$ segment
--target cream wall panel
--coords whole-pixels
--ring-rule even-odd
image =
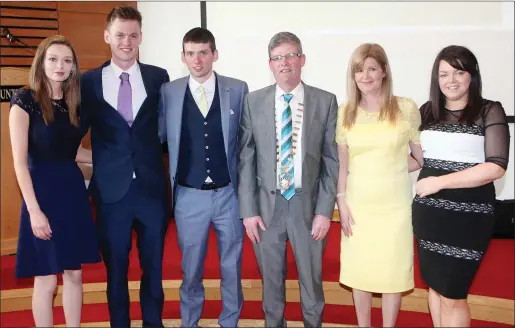
[[[142,62],[159,66],[167,69],[169,75],[172,80],[188,74],[187,70],[181,62],[182,40],[185,33],[194,27],[200,26],[200,1],[182,2],[152,2],[138,1],[138,8],[141,12],[143,17],[143,40],[140,49],[140,58]]]
[[[446,25],[451,26],[484,25],[496,25],[502,23],[503,15],[503,4],[499,2],[484,3],[476,2],[451,2],[447,3],[437,2],[296,2],[225,2],[207,1],[208,23],[209,27],[223,17],[230,17],[230,19],[223,19],[224,24],[236,27],[239,33],[274,31],[278,28],[298,31],[306,29],[321,28],[329,29],[350,27],[355,28],[384,27],[391,26],[423,26]],[[257,25],[261,25],[259,30],[253,29]]]

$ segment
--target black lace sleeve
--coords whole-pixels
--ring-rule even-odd
[[[419,129],[421,131],[422,131],[429,125],[434,121],[431,109],[432,105],[431,106],[431,101],[428,101],[422,105],[419,110],[420,110],[421,123]]]
[[[485,162],[489,162],[497,164],[506,170],[508,165],[509,152],[510,134],[505,112],[500,102],[489,102],[486,106],[483,118],[485,134]]]
[[[26,88],[23,88],[16,91],[11,98],[10,105],[11,109],[13,105],[17,105],[30,115],[33,110],[35,109],[34,102],[35,102],[32,95],[32,91],[31,90]]]

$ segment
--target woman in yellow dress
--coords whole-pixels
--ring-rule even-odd
[[[352,53],[347,74],[348,102],[339,108],[336,135],[340,164],[340,172],[337,190],[337,202],[342,226],[340,282],[353,289],[353,297],[359,327],[370,327],[372,293],[382,293],[383,327],[393,327],[400,309],[401,293],[414,288],[413,267],[413,236],[411,216],[412,184],[409,172],[417,170],[421,167],[423,158],[419,140],[420,113],[414,101],[408,98],[392,96],[392,77],[387,57],[381,45],[367,43],[360,46]]]

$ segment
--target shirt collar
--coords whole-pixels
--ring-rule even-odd
[[[202,84],[197,81],[190,76],[189,79],[189,86],[191,91],[194,93],[201,84],[204,87],[206,92],[210,93],[214,93],[215,92],[215,88],[216,78],[214,71],[212,71],[210,77],[203,83]]]
[[[303,84],[301,81],[290,93],[293,97],[298,99],[302,101],[304,92]],[[283,95],[287,92],[284,92],[276,83],[275,98],[277,100],[281,100],[283,99]]]
[[[129,69],[125,70],[122,69],[112,61],[111,62],[110,66],[111,66],[116,77],[119,77],[123,71],[129,74],[129,77],[133,77],[138,71],[139,73],[139,66],[136,60],[134,63]]]

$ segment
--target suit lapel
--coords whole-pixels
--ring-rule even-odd
[[[302,142],[302,162],[303,164],[309,140],[310,127],[313,121],[316,112],[317,100],[314,96],[311,87],[307,85],[302,82],[304,86],[304,104],[303,117],[302,138],[301,142]]]
[[[275,115],[275,89],[276,85],[275,84],[266,89],[266,94],[261,112],[263,116],[262,120],[263,124],[259,128],[264,130],[262,134],[265,139],[264,145],[266,146],[265,153],[269,155],[273,162],[276,163],[277,155],[277,142],[276,138]]]
[[[150,71],[148,70],[147,65],[136,62],[139,66],[142,77],[143,82],[147,96],[148,99],[149,94],[154,90],[152,87],[152,75]]]
[[[216,78],[216,82],[218,85],[218,90],[220,99],[221,113],[221,118],[222,128],[224,139],[224,143],[226,155],[228,158],[228,143],[230,136],[230,89],[226,86],[224,78],[215,73]]]
[[[171,93],[167,96],[171,97],[172,105],[172,109],[167,111],[167,116],[171,117],[169,121],[174,128],[170,130],[168,129],[169,133],[173,130],[174,144],[174,148],[178,155],[180,143],[180,138],[182,126],[182,118],[185,94],[187,90],[188,86],[188,77],[185,77],[178,85],[176,90],[171,90]]]
[[[142,79],[145,89],[146,95],[147,95],[145,99],[142,103],[133,121],[133,127],[138,117],[145,107],[145,103],[151,94],[152,93],[156,91],[153,87],[153,81],[151,72],[148,70],[147,65],[137,62],[138,65],[141,73]]]
[[[102,76],[103,68],[109,65],[111,61],[107,61],[100,67],[95,70],[93,74],[94,88],[95,94],[97,98],[101,101],[105,101],[103,94],[103,80]]]

